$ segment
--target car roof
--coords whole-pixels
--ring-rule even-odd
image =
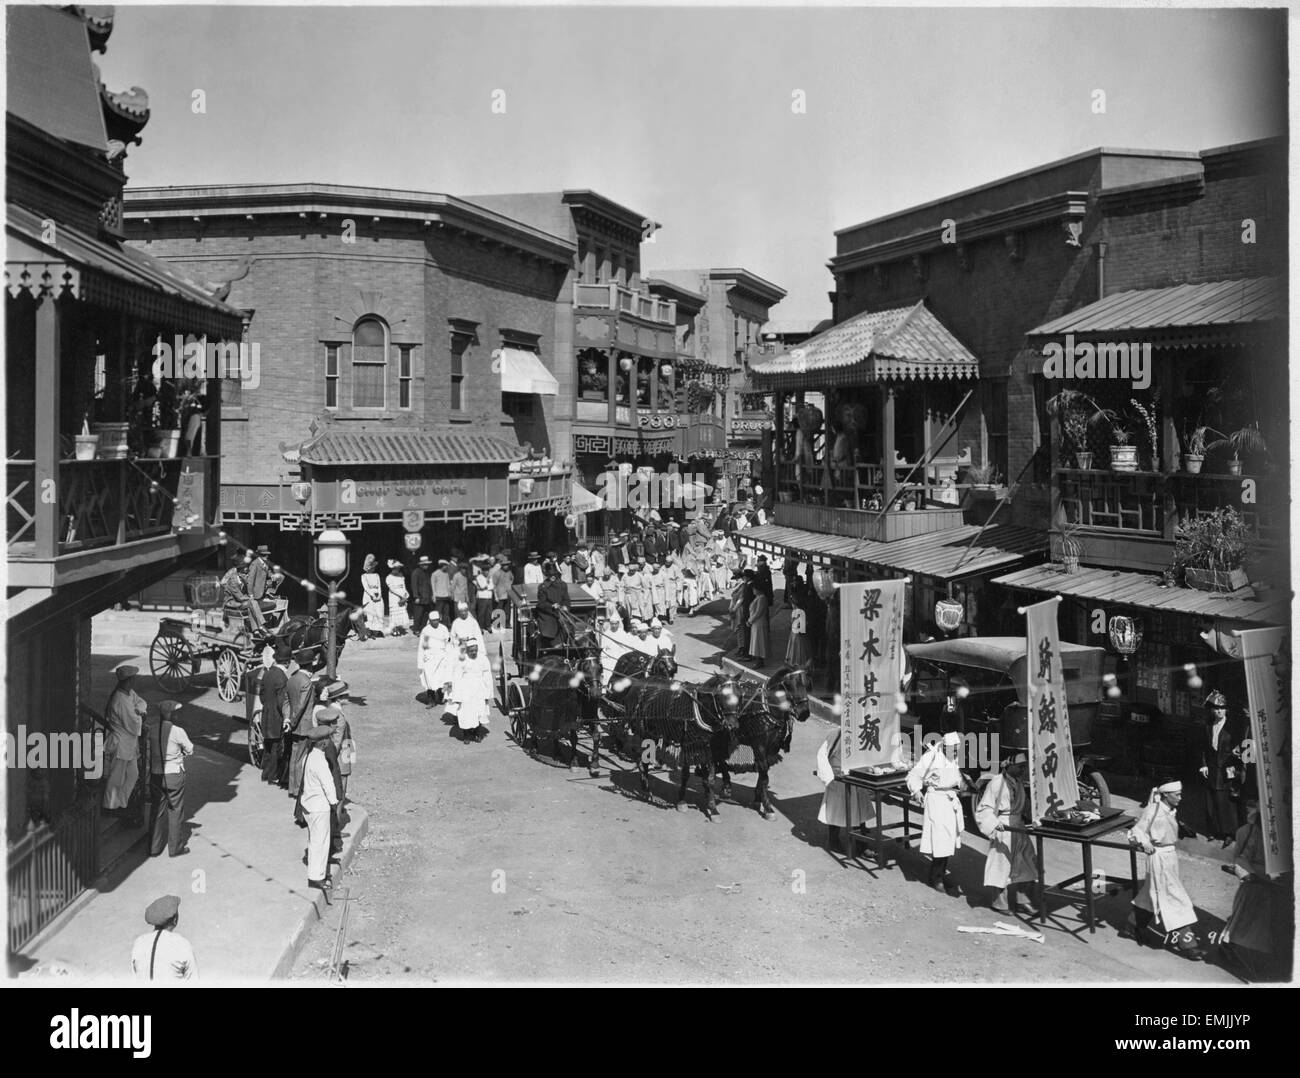
[[[919,644],[906,645],[905,649],[911,658],[936,663],[947,663],[1007,673],[1016,661],[1024,658],[1026,651],[1026,639],[1020,636],[981,637],[976,636]],[[1062,654],[1086,653],[1102,653],[1104,649],[1062,641],[1060,647]]]

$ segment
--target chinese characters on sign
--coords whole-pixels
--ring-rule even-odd
[[[900,722],[896,706],[899,699],[903,658],[902,635],[904,580],[847,584],[840,587],[843,708],[841,718],[842,770],[891,763],[901,743]]]
[[[1057,622],[1058,600],[1051,599],[1026,609],[1027,629],[1026,676],[1028,684],[1028,736],[1030,751],[1030,782],[1033,819],[1038,820],[1049,814],[1075,808],[1079,799]]]
[[[205,492],[204,484],[205,473],[187,468],[179,475],[176,497],[174,503],[172,519],[173,532],[178,534],[203,532],[205,528],[204,514]]]
[[[1261,822],[1264,840],[1266,872],[1272,877],[1290,871],[1293,865],[1291,817],[1290,730],[1290,646],[1282,628],[1261,628],[1238,631],[1245,673],[1256,769]]]

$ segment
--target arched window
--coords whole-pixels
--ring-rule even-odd
[[[352,340],[352,408],[383,409],[386,405],[386,377],[388,361],[389,343],[388,326],[378,318],[367,316],[357,321],[354,326]]]

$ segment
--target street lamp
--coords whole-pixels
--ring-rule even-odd
[[[335,526],[324,529],[314,540],[317,575],[326,583],[328,590],[327,614],[328,632],[326,657],[328,678],[334,681],[336,674],[336,631],[338,591],[338,582],[348,574],[350,540]]]

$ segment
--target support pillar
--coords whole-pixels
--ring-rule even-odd
[[[890,386],[883,386],[882,393],[881,432],[883,497],[886,508],[891,506],[897,491],[897,479],[894,464],[896,450],[895,441],[895,390]]]
[[[63,321],[60,305],[52,295],[45,295],[35,309],[35,391],[34,466],[35,555],[44,560],[58,555],[59,504],[61,492],[58,487],[60,454],[59,443],[61,358]]]

